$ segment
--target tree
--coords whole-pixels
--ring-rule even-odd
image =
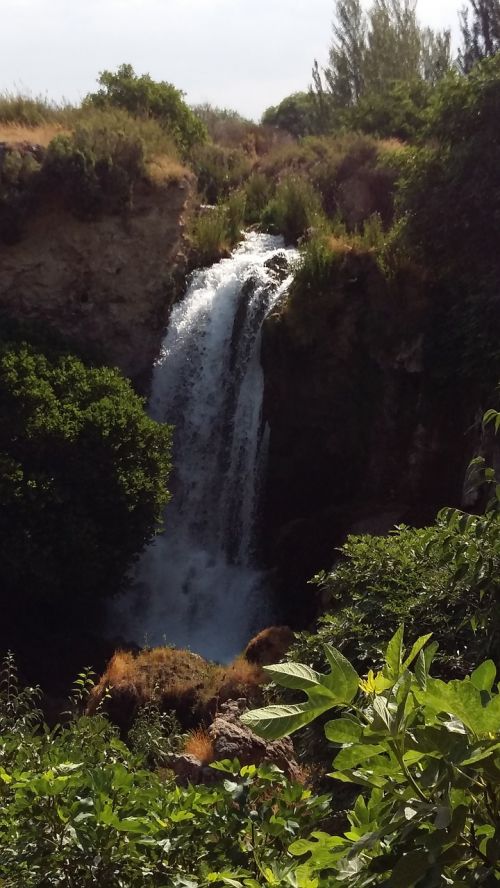
[[[299,92],[286,97],[282,100],[278,106],[268,108],[264,113],[262,119],[263,124],[277,127],[292,134],[298,138],[318,133],[318,110],[316,98],[310,92]]]
[[[451,67],[450,31],[438,32],[420,26],[416,13],[416,0],[375,0],[365,15],[360,0],[337,0],[328,65],[323,72],[324,82],[316,63],[313,73],[314,88],[318,100],[323,109],[323,117],[332,126],[339,117],[338,111],[354,108],[366,96],[369,104],[373,99],[380,105],[380,98],[388,93],[396,83],[414,84],[421,80],[434,86]],[[341,113],[340,120],[346,122]]]
[[[364,89],[367,24],[365,15],[360,0],[337,0],[335,16],[333,24],[333,38],[329,53],[329,64],[325,71],[326,80],[335,104],[341,107],[349,107],[356,103]]]
[[[170,428],[156,423],[145,414],[143,403],[119,372],[107,367],[89,368],[73,355],[55,353],[48,356],[25,341],[0,343],[0,543],[2,626],[3,641],[12,645],[16,626],[24,633],[41,621],[47,626],[66,625],[89,610],[95,620],[94,604],[122,588],[128,568],[159,525],[168,496],[166,485],[170,466]]]
[[[99,108],[118,107],[124,109],[133,116],[157,119],[172,135],[183,152],[187,152],[195,145],[206,140],[206,129],[201,120],[193,112],[184,101],[182,92],[166,81],[156,82],[147,74],[137,76],[131,64],[122,64],[116,72],[102,71],[98,79],[100,89],[86,97],[84,104],[90,104]]]
[[[396,80],[410,81],[420,76],[420,65],[422,45],[422,33],[416,17],[416,0],[375,0],[368,14],[369,19],[368,38],[365,62],[365,90],[376,92]]]
[[[461,27],[463,43],[459,53],[459,65],[464,73],[469,73],[476,63],[494,55],[500,51],[500,0],[469,0],[472,8],[472,21],[469,20],[469,10],[466,6],[461,13]]]
[[[431,85],[436,85],[450,70],[452,65],[451,46],[451,31],[447,30],[440,32],[436,32],[430,28],[426,28],[422,31],[421,60],[421,73],[425,82]]]

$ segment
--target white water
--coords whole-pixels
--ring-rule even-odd
[[[156,420],[174,424],[174,472],[169,486],[174,496],[166,509],[165,530],[146,550],[136,572],[135,604],[130,602],[126,632],[141,644],[170,644],[191,649],[211,659],[226,661],[242,650],[251,635],[268,623],[272,615],[266,597],[266,579],[257,562],[255,527],[266,452],[266,435],[262,420],[263,376],[260,364],[261,327],[265,317],[280,298],[288,283],[272,287],[274,280],[263,264],[278,252],[294,257],[294,251],[284,250],[281,238],[250,233],[231,257],[195,275],[184,299],[173,308],[167,333],[153,374],[151,414]],[[258,286],[249,286],[245,296],[244,283],[253,278]]]

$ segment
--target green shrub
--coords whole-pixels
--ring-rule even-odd
[[[100,87],[96,93],[88,94],[83,105],[90,105],[100,109],[121,108],[134,117],[145,119],[152,118],[158,121],[171,135],[182,152],[186,155],[194,146],[206,140],[206,130],[199,119],[183,100],[183,93],[169,83],[154,81],[148,74],[136,75],[131,65],[123,64],[115,72],[105,71],[100,74],[98,81]]]
[[[249,224],[254,224],[259,222],[263,212],[270,200],[273,187],[267,178],[263,173],[257,171],[252,173],[246,181],[244,187],[246,197],[245,214],[245,221]]]
[[[0,93],[0,122],[4,124],[12,124],[29,127],[36,127],[50,121],[59,121],[71,112],[71,107],[64,105],[58,105],[42,96],[34,97],[20,92],[14,93],[5,91]]]
[[[496,668],[492,660],[484,662],[464,679],[445,682],[431,677],[430,668],[437,644],[428,645],[430,635],[420,637],[409,652],[405,651],[401,626],[386,649],[382,669],[361,679],[349,661],[335,647],[325,646],[328,674],[319,673],[300,663],[288,663],[264,669],[273,681],[284,688],[303,692],[307,699],[298,705],[274,706],[245,714],[242,721],[268,740],[287,736],[334,709],[335,717],[324,726],[324,733],[335,749],[333,779],[362,787],[363,792],[347,815],[348,829],[332,835],[315,830],[309,839],[292,842],[289,851],[301,864],[302,884],[333,887],[347,884],[353,888],[388,885],[402,888],[442,886],[496,885],[500,876],[500,851],[497,839],[500,828],[500,694],[495,684]]]
[[[23,702],[18,705],[19,719],[4,720],[3,699],[0,692],[0,799],[0,877],[7,888],[39,888],[43,885],[60,884],[82,888],[100,885],[110,888],[143,888],[144,884],[186,886],[221,886],[294,885],[287,879],[293,864],[287,850],[290,841],[305,835],[328,813],[329,798],[315,798],[307,788],[289,783],[275,766],[244,766],[228,761],[215,766],[213,785],[178,787],[165,772],[157,773],[145,769],[143,750],[139,757],[120,740],[117,732],[102,715],[91,718],[77,715],[50,731],[37,718],[26,721],[25,710],[30,710],[28,693],[21,691]]]
[[[318,194],[312,185],[305,179],[294,176],[289,176],[278,184],[275,196],[271,200],[264,211],[262,217],[262,223],[268,230],[282,233],[287,243],[295,243],[311,228],[322,221],[321,202]]]
[[[227,222],[226,209],[222,204],[206,209],[196,215],[192,221],[190,231],[190,237],[193,248],[196,254],[197,262],[201,265],[208,265],[216,261],[228,249],[227,236]]]
[[[230,245],[237,243],[240,238],[245,219],[246,203],[246,193],[243,191],[235,191],[229,197],[225,205],[226,217],[226,230]]]
[[[367,661],[377,663],[381,656],[380,639],[404,621],[410,632],[434,632],[440,639],[439,669],[446,674],[465,674],[485,653],[500,654],[494,634],[496,601],[500,592],[497,576],[500,568],[500,518],[493,512],[482,518],[452,511],[444,511],[432,527],[420,529],[399,527],[387,537],[351,536],[340,551],[341,559],[330,573],[317,575],[316,581],[328,596],[327,612],[320,620],[317,634],[301,633],[291,655],[317,666],[323,664],[323,644],[330,643],[337,647],[362,670]]]
[[[102,617],[102,599],[117,592],[126,582],[126,573],[136,556],[159,528],[168,496],[166,486],[170,465],[170,427],[154,423],[145,413],[144,404],[117,370],[102,367],[90,368],[71,355],[53,351],[47,355],[25,341],[1,341],[0,345],[0,496],[2,503],[0,518],[0,559],[2,563],[1,603],[3,616],[0,635],[5,645],[30,644],[30,636],[42,624],[51,633],[81,621],[84,614],[94,627]]]
[[[252,167],[252,161],[248,154],[240,148],[227,148],[213,143],[209,143],[198,147],[192,152],[191,162],[198,179],[198,189],[204,200],[211,204],[215,204],[220,201],[226,199],[232,190],[239,188],[249,175]]]

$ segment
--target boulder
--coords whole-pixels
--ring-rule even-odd
[[[277,253],[265,262],[264,265],[275,279],[280,282],[284,281],[290,273],[290,268],[286,253]]]
[[[240,716],[247,707],[246,700],[240,699],[223,705],[208,731],[213,743],[215,761],[238,759],[241,765],[253,764],[258,765],[264,762],[278,766],[292,780],[300,780],[301,776],[300,768],[295,758],[292,741],[287,738],[277,741],[268,742],[254,734],[250,729],[241,723]]]

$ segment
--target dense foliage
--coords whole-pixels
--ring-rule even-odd
[[[485,655],[500,657],[498,642],[494,637],[500,588],[498,577],[500,568],[500,518],[494,511],[480,517],[444,511],[433,526],[420,529],[399,527],[387,537],[351,536],[340,550],[341,558],[331,572],[318,575],[315,579],[326,595],[325,614],[321,617],[317,634],[300,634],[291,655],[316,667],[324,665],[324,644],[329,643],[340,649],[361,671],[367,662],[378,663],[382,655],[381,640],[404,621],[411,634],[433,632],[440,641],[439,668],[442,673],[464,675]]]
[[[496,666],[488,659],[464,679],[447,682],[431,677],[430,668],[438,644],[428,645],[430,635],[420,637],[408,653],[404,651],[402,626],[386,648],[383,669],[362,679],[341,652],[328,645],[324,648],[330,671],[323,675],[302,664],[290,663],[266,668],[271,679],[284,688],[303,691],[308,700],[301,704],[273,706],[243,715],[244,722],[269,740],[289,735],[333,709],[338,715],[323,728],[327,738],[336,748],[332,778],[364,788],[348,816],[349,828],[341,834],[314,831],[310,839],[293,842],[289,851],[303,863],[301,877],[311,879],[307,884],[331,888],[347,884],[353,888],[388,885],[400,888],[449,886],[496,885],[500,879],[500,852],[498,842],[500,827],[500,694],[495,686]]]
[[[160,122],[174,138],[181,149],[186,152],[206,138],[206,131],[201,121],[186,104],[183,99],[183,94],[170,83],[154,81],[148,74],[137,75],[130,64],[122,64],[115,72],[103,71],[97,80],[101,88],[87,97],[86,102],[100,109],[112,107],[123,109],[133,116],[140,118],[153,118]]]
[[[2,566],[2,637],[5,645],[37,626],[74,625],[85,610],[95,623],[95,604],[120,588],[133,559],[157,529],[168,494],[166,484],[170,467],[170,428],[156,424],[145,413],[143,403],[118,371],[103,367],[89,368],[70,354],[46,354],[24,341],[5,341],[0,344],[0,492],[2,507],[0,518],[0,558]]]
[[[292,840],[308,833],[328,811],[328,797],[316,798],[304,787],[288,783],[276,767],[241,766],[227,760],[216,767],[213,786],[177,787],[168,772],[147,770],[144,749],[133,753],[103,716],[85,717],[77,707],[70,720],[50,731],[41,722],[35,692],[18,690],[12,660],[7,658],[0,681],[0,883],[3,888],[33,888],[54,885],[76,888],[98,885],[108,888],[142,888],[145,884],[162,888],[167,885],[182,888],[207,888],[211,885],[256,888],[262,885],[298,885],[291,874],[294,865],[287,849]],[[157,719],[153,724],[154,744],[151,743],[151,713],[129,735],[133,750],[141,738],[149,749],[164,754],[172,749],[171,724],[164,735]],[[84,702],[89,675],[82,673],[71,701]]]

